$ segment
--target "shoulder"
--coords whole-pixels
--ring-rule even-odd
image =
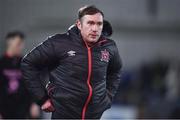
[[[43,41],[38,45],[42,45],[40,44],[46,45],[57,46],[58,44],[62,44],[61,45],[68,41],[69,39],[69,35],[68,37],[67,33],[62,33],[64,34],[57,34],[50,36],[49,36]]]
[[[106,38],[109,43],[111,43],[111,44],[116,46],[116,44],[115,40],[114,40],[107,38]]]
[[[108,49],[111,54],[112,52],[112,55],[116,54],[118,51],[118,47],[115,41],[116,40],[108,39],[110,38],[105,38],[106,42],[107,43],[103,45]]]
[[[104,37],[102,37],[100,42],[99,42],[101,46],[107,47],[112,49],[116,48],[116,42],[114,40]]]
[[[69,37],[68,33],[64,33],[60,34],[56,34],[51,36],[48,36],[47,41],[58,42],[59,41],[63,42],[62,41],[69,39]]]

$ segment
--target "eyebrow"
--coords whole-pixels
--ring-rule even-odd
[[[91,22],[100,24],[104,23],[100,21],[96,22],[92,20],[90,20],[86,22],[90,23]]]

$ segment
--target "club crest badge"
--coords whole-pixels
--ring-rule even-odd
[[[101,61],[109,62],[109,53],[106,49],[102,51],[101,52]]]

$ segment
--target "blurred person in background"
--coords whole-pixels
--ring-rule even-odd
[[[18,31],[14,31],[9,33],[8,33],[5,39],[6,41],[6,50],[4,54],[0,59],[0,112],[1,118],[5,119],[8,118],[30,118],[30,116],[33,118],[38,118],[36,117],[40,115],[34,114],[30,114],[34,112],[30,112],[39,109],[32,101],[30,96],[28,92],[25,87],[22,77],[22,74],[20,68],[20,63],[21,59],[22,51],[24,47],[24,37],[25,37],[23,33]]]
[[[28,89],[33,93],[36,98],[37,102],[41,107],[41,109],[47,112],[52,112],[52,118],[79,118],[83,119],[90,118],[94,118],[99,119],[105,110],[111,107],[112,100],[118,88],[120,80],[120,73],[122,65],[118,51],[118,50],[114,41],[107,38],[106,35],[102,35],[103,26],[103,22],[104,16],[103,12],[98,9],[94,6],[85,6],[79,10],[78,20],[77,21],[76,26],[69,29],[67,33],[63,34],[58,34],[49,38],[26,55],[23,60],[22,63],[23,76],[27,84]],[[45,84],[41,82],[40,76],[41,72],[47,67],[49,71],[49,80]]]

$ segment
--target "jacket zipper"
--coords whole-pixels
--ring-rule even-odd
[[[91,76],[92,70],[92,54],[91,49],[92,48],[88,47],[87,43],[86,45],[88,52],[88,73],[87,82],[89,93],[88,97],[83,107],[82,114],[82,120],[85,120],[85,116],[87,108],[88,105],[91,99],[92,95],[92,87],[90,83]]]

